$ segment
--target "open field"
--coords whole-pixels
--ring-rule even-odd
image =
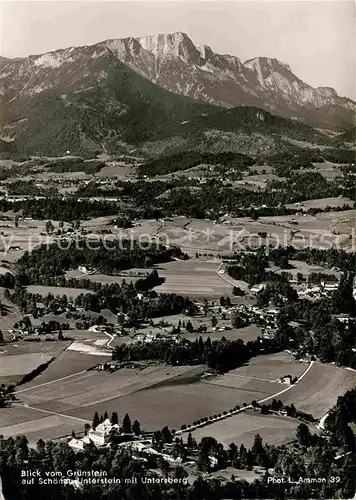
[[[178,430],[182,424],[190,424],[195,420],[220,413],[237,405],[250,404],[252,400],[269,400],[275,397],[287,404],[294,403],[298,410],[309,412],[319,419],[335,404],[337,397],[355,385],[356,373],[329,365],[298,363],[285,353],[259,356],[246,365],[224,375],[198,380],[205,367],[152,365],[142,370],[125,368],[111,374],[105,372],[85,371],[101,358],[65,351],[50,365],[48,370],[29,383],[21,386],[16,395],[20,404],[24,404],[24,425],[21,421],[21,410],[16,407],[16,420],[13,424],[2,416],[6,432],[15,434],[29,431],[31,437],[59,437],[77,425],[82,429],[81,423],[92,419],[94,412],[118,411],[119,415],[129,413],[132,419],[138,419],[144,429],[151,430],[167,425]],[[227,444],[235,440],[250,445],[257,431],[267,443],[278,444],[292,440],[298,422],[283,417],[265,416],[248,411],[194,431],[194,433],[206,433]],[[275,381],[280,377],[287,374],[303,376],[296,385],[289,386]],[[38,411],[38,415],[27,412]],[[68,417],[73,417],[73,421],[68,421]]]
[[[183,424],[191,423],[197,419],[225,411],[237,405],[267,398],[289,387],[274,381],[279,377],[290,373],[299,375],[306,369],[306,364],[293,362],[291,357],[284,353],[256,358],[248,365],[221,376],[198,380],[206,367],[152,365],[142,370],[123,368],[111,374],[105,372],[85,371],[103,359],[96,356],[90,356],[67,350],[55,359],[46,371],[27,384],[22,385],[17,393],[19,402],[52,415],[69,416],[90,421],[95,411],[129,413],[131,417],[140,421],[143,428],[151,430],[166,425],[178,429]],[[61,425],[52,427],[54,420],[45,420],[43,425],[50,425],[53,437],[58,437],[58,433],[63,431]],[[39,431],[36,426],[36,438]]]
[[[28,388],[25,384],[20,388],[21,399],[27,404],[48,410],[62,412],[66,410],[80,408],[89,405],[94,405],[147,388],[151,386],[176,377],[183,374],[201,372],[203,368],[178,366],[174,367],[162,365],[153,365],[142,370],[123,368],[113,373],[93,371],[80,373],[75,376],[66,378],[54,392],[52,383],[33,385]]]
[[[121,164],[123,165],[111,166],[106,166],[101,169],[100,172],[96,173],[94,177],[101,178],[111,178],[113,177],[119,179],[124,179],[131,175],[135,173],[137,169],[135,165]]]
[[[40,411],[21,407],[21,412],[22,418],[26,420],[16,424],[10,423],[6,426],[6,421],[10,419],[13,408],[8,408],[1,410],[0,417],[0,430],[1,434],[7,437],[25,434],[31,444],[35,444],[40,439],[44,440],[62,437],[70,435],[71,431],[82,432],[86,421],[72,418],[66,416],[50,414]],[[28,412],[32,412],[33,417],[31,418]]]
[[[287,404],[293,403],[297,409],[312,414],[315,418],[320,418],[326,414],[331,407],[335,405],[338,397],[356,386],[356,372],[328,364],[322,364],[316,361],[312,367],[301,381],[285,393],[277,397]]]
[[[143,394],[142,389],[148,388],[167,380],[176,380],[182,382],[188,378],[198,376],[205,368],[201,366],[189,367],[175,367],[160,365],[153,365],[146,368],[141,371],[132,369],[122,369],[112,374],[93,371],[89,372],[83,371],[71,376],[64,376],[64,372],[60,368],[65,365],[65,356],[59,359],[56,367],[61,378],[53,379],[57,372],[51,371],[51,382],[45,382],[45,373],[29,383],[21,386],[16,394],[18,401],[15,407],[2,410],[0,414],[1,434],[7,435],[28,434],[29,440],[35,442],[40,438],[56,438],[70,433],[72,429],[83,430],[85,421],[91,421],[95,411],[118,411],[120,415],[131,409],[125,404],[125,398],[133,392],[140,391],[136,394]],[[157,419],[165,425],[165,414],[157,413],[154,408],[155,402],[151,398],[148,407],[141,407],[142,414],[147,412]],[[15,410],[15,420],[11,419],[11,410]]]
[[[0,345],[0,383],[11,384],[19,383],[25,374],[31,371],[37,366],[46,362],[50,359],[55,358],[69,346],[70,342],[64,341],[54,341],[28,342],[21,340],[14,342],[7,342]],[[43,373],[47,373],[51,366],[55,361],[54,359]]]
[[[52,357],[50,355],[43,353],[32,353],[7,356],[0,355],[0,377],[10,377],[14,376],[23,375],[29,373],[39,366],[49,361]]]
[[[311,265],[305,262],[301,261],[293,260],[288,261],[293,267],[292,269],[288,269],[288,273],[296,277],[298,273],[304,274],[302,275],[307,278],[311,273],[321,273],[330,275],[334,275],[335,277],[340,278],[341,274],[340,272],[316,265]],[[277,269],[275,273],[280,273],[285,272],[285,270]],[[269,270],[274,270],[273,264]]]
[[[300,421],[296,419],[288,418],[275,415],[262,415],[257,411],[249,410],[216,422],[210,425],[197,429],[192,432],[193,437],[199,442],[203,436],[209,436],[213,437],[227,448],[232,442],[238,445],[242,443],[247,447],[252,447],[255,435],[259,433],[264,443],[277,446],[287,443],[293,440]]]
[[[139,420],[143,428],[151,430],[167,425],[172,428],[179,429],[182,424],[187,424],[197,419],[223,411],[239,403],[241,396],[233,389],[227,389],[223,390],[219,387],[214,387],[199,382],[190,384],[178,385],[173,383],[133,393],[107,401],[99,406],[100,410],[111,412],[116,411],[123,413],[128,412],[135,419]],[[72,415],[88,419],[97,409],[97,404],[68,412]]]
[[[46,341],[32,342],[21,340],[16,340],[18,341],[4,343],[0,347],[0,354],[1,358],[5,356],[14,356],[31,354],[36,353],[42,354],[46,354],[52,357],[56,356],[63,351],[70,345],[70,341]]]
[[[230,371],[229,373],[222,376],[224,377],[237,376],[262,379],[272,382],[276,381],[281,377],[288,375],[300,377],[309,365],[304,362],[299,362],[295,360],[293,356],[284,352],[279,353],[262,355],[253,358],[245,365]],[[284,385],[279,385],[281,391],[284,387]]]
[[[2,228],[1,226],[2,236],[0,246],[0,259],[8,263],[12,263],[19,259],[26,251],[30,251],[36,246],[44,242],[49,243],[53,241],[52,237],[46,234],[46,221],[30,220],[20,220],[17,229],[14,225],[13,221],[6,222]]]
[[[75,341],[68,347],[68,351],[73,351],[81,354],[85,354],[92,355],[97,357],[110,356],[111,358],[111,351],[107,350],[105,346],[109,340],[109,338],[107,335],[106,339],[102,338],[99,338],[95,340],[91,339],[87,339],[83,341]]]
[[[175,261],[159,265],[157,268],[159,276],[165,278],[165,282],[157,287],[154,287],[156,291],[162,293],[174,293],[191,296],[200,297],[206,297],[213,298],[231,294],[232,286],[221,278],[216,272],[219,264],[214,262],[207,262],[200,259],[193,259],[186,261]]]
[[[106,361],[108,357],[100,357],[88,354],[84,354],[68,350],[66,350],[58,355],[55,360],[53,360],[46,370],[31,381],[22,386],[19,390],[39,385],[57,380],[86,370],[95,366],[102,361]]]
[[[63,287],[49,286],[35,285],[31,285],[27,287],[28,292],[36,294],[39,294],[43,296],[47,296],[49,294],[56,296],[66,295],[71,298],[75,298],[82,294],[94,293],[92,291],[83,289],[71,288]]]
[[[343,207],[345,204],[352,208],[354,206],[354,202],[348,198],[342,197],[329,197],[331,198],[313,199],[309,200],[305,200],[297,204],[291,203],[293,204],[287,204],[285,208],[296,208],[304,210],[308,210],[312,208],[324,209],[329,206],[334,208],[337,207]]]
[[[330,247],[330,242],[338,242],[346,248],[351,246],[350,237],[356,216],[356,210],[348,210],[340,212],[323,212],[315,215],[307,214],[261,217],[257,221],[247,217],[234,218],[226,215],[221,222],[217,223],[210,220],[181,217],[176,217],[171,220],[140,220],[135,227],[127,230],[116,230],[110,225],[114,235],[120,232],[121,236],[125,235],[129,238],[143,237],[145,241],[150,238],[163,244],[178,245],[193,258],[197,252],[216,256],[230,253],[234,249],[257,244],[260,238],[257,234],[267,232],[269,244],[273,246],[280,244],[293,244],[304,247],[311,244],[316,247]],[[89,230],[95,231],[104,227],[109,227],[110,218],[103,217],[82,223]],[[338,198],[323,200],[311,200],[319,205],[325,203],[343,204],[351,200]]]
[[[298,171],[301,173],[310,172],[314,172],[316,171],[320,173],[327,181],[333,181],[338,177],[342,176],[342,172],[340,166],[340,165],[328,161],[322,162],[324,163],[313,162],[313,167],[314,165],[315,169],[302,169]]]

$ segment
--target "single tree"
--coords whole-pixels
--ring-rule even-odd
[[[92,428],[95,429],[99,425],[100,421],[99,416],[97,411],[96,411],[93,418],[92,424]]]
[[[119,421],[118,420],[118,416],[117,412],[113,412],[111,416],[111,419],[110,420],[112,425],[118,425]]]
[[[129,415],[126,413],[123,419],[122,426],[122,431],[125,433],[131,433],[131,421]]]
[[[211,324],[214,329],[217,326],[218,322],[218,321],[215,315],[213,315],[211,319]]]
[[[46,223],[46,231],[49,235],[50,234],[53,232],[54,228],[54,227],[51,221],[49,219]]]
[[[139,421],[137,420],[135,420],[132,425],[132,432],[137,436],[139,436],[141,434],[141,430]]]

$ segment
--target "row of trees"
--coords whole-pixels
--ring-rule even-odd
[[[149,343],[123,344],[115,347],[112,356],[112,360],[125,361],[136,361],[148,359],[152,359],[162,361],[174,365],[187,365],[206,364],[211,368],[221,372],[225,372],[240,366],[252,357],[262,353],[276,352],[280,349],[273,339],[258,339],[244,343],[241,339],[235,340],[228,340],[224,337],[220,340],[213,341],[209,338],[205,341],[200,337],[194,341],[190,341],[186,339],[177,344],[173,343],[169,340],[157,340]]]

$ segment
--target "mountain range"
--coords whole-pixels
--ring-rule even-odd
[[[137,38],[128,38],[105,41],[98,45],[108,47],[118,59],[149,80],[173,92],[221,106],[231,107],[243,105],[255,106],[285,117],[294,118],[313,125],[336,127],[348,126],[352,122],[356,107],[355,102],[348,98],[339,96],[333,88],[327,87],[314,88],[301,80],[292,71],[289,65],[274,58],[258,57],[243,62],[236,56],[215,53],[208,45],[196,45],[185,33],[178,32],[170,34],[162,34]]]
[[[356,104],[348,98],[339,97],[335,90],[323,87],[315,89],[298,79],[287,65],[275,59],[261,58],[252,59],[243,63],[235,56],[215,54],[208,46],[196,46],[186,34],[180,32],[147,37],[109,40],[90,46],[61,49],[45,54],[13,59],[0,58],[0,134],[3,150],[43,154],[61,154],[63,150],[126,151],[139,148],[151,154],[190,148],[215,149],[238,149],[242,152],[275,147],[284,135],[321,144],[327,142],[327,137],[308,125],[346,129],[351,126]]]

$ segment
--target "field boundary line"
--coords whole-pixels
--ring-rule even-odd
[[[14,394],[18,394],[21,393],[34,389],[47,385],[64,380],[87,372],[87,370],[82,370],[82,371],[74,373],[75,374],[68,375],[64,377],[50,381],[34,386],[17,391],[14,392]]]
[[[274,380],[267,379],[256,377],[254,377],[243,375],[232,373],[228,373],[229,376],[237,377],[241,378],[245,378],[251,380],[255,380],[268,382],[273,383],[278,383],[278,379],[274,379]]]
[[[304,377],[309,371],[312,367],[314,363],[314,361],[311,361],[310,364],[298,379],[295,383],[282,390],[277,393],[270,396],[259,401],[258,402],[258,403],[262,403],[268,400],[276,397],[283,393],[287,392],[288,391],[294,387],[297,383],[304,378]]]
[[[73,419],[83,422],[90,423],[91,421],[77,417],[72,416],[51,411],[46,410],[39,408],[33,407],[26,404],[22,405],[19,405],[19,406],[41,412],[52,415],[60,416],[61,417]]]

